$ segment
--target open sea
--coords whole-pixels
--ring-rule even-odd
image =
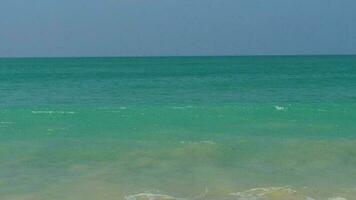
[[[288,56],[252,57],[173,57],[149,58],[0,58],[0,200],[356,200],[356,56]]]

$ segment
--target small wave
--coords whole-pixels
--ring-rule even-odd
[[[283,187],[276,187],[254,188],[241,192],[232,193],[228,194],[235,200],[317,200],[305,195],[295,190],[288,186]],[[202,200],[206,199],[207,195],[209,191],[206,186],[205,192],[201,194],[194,197],[187,198],[177,197],[165,194],[156,193],[148,192],[139,193],[127,196],[124,197],[124,200]],[[333,198],[321,199],[317,199],[320,200],[348,200],[343,197],[331,197]],[[231,199],[226,197],[222,199]]]
[[[206,186],[204,193],[201,194],[191,198],[180,198],[164,194],[162,194],[156,193],[158,194],[148,192],[140,193],[128,196],[125,197],[125,200],[197,200],[202,199],[206,196],[209,191],[207,187]]]
[[[175,106],[171,108],[175,109],[182,109],[191,108],[194,106]]]
[[[191,141],[180,141],[181,144],[217,144],[213,141],[207,140],[202,140],[204,141],[199,141],[195,142]]]
[[[34,114],[74,114],[77,112],[71,111],[30,111]]]
[[[307,200],[314,200],[313,198],[300,194],[295,190],[291,188],[286,186],[287,187],[275,187],[259,188],[255,188],[245,191],[241,192],[231,193],[230,195],[237,197],[237,200],[263,200],[274,199],[274,197],[278,197],[278,199],[286,199]]]
[[[174,197],[172,196],[162,194],[146,193],[139,193],[137,194],[136,194],[128,196],[125,197],[125,200],[186,200],[188,199]]]
[[[275,109],[278,111],[284,111],[288,108],[281,106],[275,106]]]
[[[0,124],[14,124],[14,122],[0,121]]]

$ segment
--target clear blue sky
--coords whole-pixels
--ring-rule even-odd
[[[356,0],[0,0],[0,57],[19,56],[151,56],[180,55],[252,55],[281,54],[356,54]]]

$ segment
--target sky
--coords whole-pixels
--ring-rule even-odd
[[[356,54],[356,0],[351,0],[0,0],[0,57],[47,57],[118,56],[182,56],[211,55],[289,55],[304,54]]]

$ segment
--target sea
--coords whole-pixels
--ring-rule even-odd
[[[356,56],[340,56],[272,56],[210,57],[125,57],[71,58],[0,58],[0,200],[356,200]]]

